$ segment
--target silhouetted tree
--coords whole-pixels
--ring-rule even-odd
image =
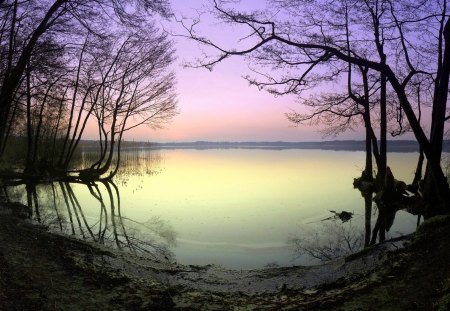
[[[223,21],[244,28],[243,35],[239,38],[239,48],[225,48],[198,33],[195,26],[201,21],[197,20],[192,24],[188,25],[182,21],[188,37],[215,50],[217,54],[209,54],[196,65],[210,69],[216,64],[232,56],[246,56],[251,60],[268,63],[276,66],[280,64],[280,59],[287,60],[298,78],[291,78],[293,71],[287,71],[290,75],[277,80],[275,71],[265,76],[271,85],[285,87],[285,91],[298,93],[328,79],[329,75],[336,76],[332,69],[339,72],[345,63],[366,68],[381,75],[380,102],[384,101],[389,88],[396,95],[398,103],[427,159],[428,166],[426,180],[429,191],[424,194],[426,202],[431,202],[427,208],[427,215],[450,212],[450,193],[448,183],[440,164],[441,158],[450,68],[450,22],[447,16],[446,2],[424,1],[414,6],[408,1],[347,1],[351,10],[348,15],[352,17],[349,37],[351,44],[350,48],[346,41],[345,21],[336,18],[333,10],[336,6],[336,1],[327,0],[303,1],[286,0],[276,2],[280,4],[278,14],[271,14],[267,11],[246,13],[227,8],[225,2],[214,1],[214,14]],[[431,130],[429,139],[425,134],[426,130],[420,123],[414,109],[414,100],[409,95],[407,89],[413,78],[420,75],[430,75],[435,81]],[[382,127],[387,122],[381,119]],[[384,80],[388,82],[385,89]],[[380,155],[385,151],[380,149]],[[380,135],[384,135],[384,128]]]
[[[173,51],[171,43],[163,33],[150,21],[155,13],[167,18],[171,13],[168,1],[136,0],[125,3],[117,0],[49,0],[3,1],[0,5],[0,159],[5,151],[10,134],[21,135],[27,137],[27,150],[25,170],[26,174],[42,174],[38,166],[45,161],[58,174],[65,174],[89,119],[103,107],[105,124],[100,123],[101,127],[114,123],[108,131],[113,136],[109,142],[111,154],[117,141],[119,143],[124,131],[142,124],[160,125],[174,115],[176,106],[173,93],[174,79],[167,67],[173,62]],[[52,158],[56,156],[56,148],[60,148],[57,162],[40,153],[50,152]],[[122,94],[118,96],[111,90],[121,85]],[[119,50],[120,43],[129,42],[126,49]],[[118,109],[111,109],[114,102]],[[133,49],[130,42],[136,44]]]
[[[120,38],[111,44],[110,50],[105,52],[102,60],[97,60],[93,79],[94,86],[89,90],[91,98],[95,99],[90,103],[89,114],[93,114],[97,120],[101,142],[100,159],[92,165],[90,169],[82,173],[83,176],[98,177],[107,172],[112,164],[114,152],[117,151],[116,163],[108,177],[112,177],[117,171],[120,160],[120,145],[124,132],[142,125],[146,125],[155,128],[162,126],[177,113],[174,91],[174,74],[168,70],[174,59],[174,51],[166,35],[158,32],[152,25],[148,25],[147,30],[139,33],[132,33]]]

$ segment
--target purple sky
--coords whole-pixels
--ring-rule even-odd
[[[130,139],[146,141],[194,141],[199,140],[222,141],[316,141],[322,139],[322,135],[317,127],[305,126],[294,127],[287,120],[284,114],[292,110],[300,111],[301,107],[296,101],[294,97],[276,97],[249,84],[242,76],[249,72],[245,59],[237,57],[229,59],[216,66],[212,72],[205,69],[184,68],[182,64],[201,56],[201,50],[196,43],[186,39],[175,37],[178,59],[174,67],[177,77],[177,89],[179,110],[180,114],[164,129],[152,130],[146,127],[141,127],[127,134],[126,139]],[[224,44],[229,43],[236,34],[219,24],[213,19],[203,16],[200,30],[212,39]],[[208,0],[172,0],[172,5],[177,18],[194,16]],[[361,131],[350,131],[335,137],[329,137],[325,139],[365,139]],[[163,27],[174,33],[183,33],[181,26],[174,22],[165,22]],[[244,7],[260,8],[266,1],[251,1],[247,0],[243,2]]]

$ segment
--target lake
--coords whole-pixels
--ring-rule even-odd
[[[358,237],[364,234],[364,200],[359,191],[353,189],[353,179],[360,176],[364,165],[365,153],[359,151],[236,149],[164,149],[156,150],[145,149],[123,152],[126,163],[114,179],[114,183],[98,183],[91,185],[58,183],[39,185],[28,191],[23,186],[8,190],[8,196],[23,202],[34,202],[33,218],[49,226],[52,230],[61,231],[89,240],[95,240],[120,248],[149,255],[159,260],[169,260],[184,264],[204,265],[213,264],[235,269],[248,269],[272,266],[308,265],[319,262],[309,256],[296,253],[291,242],[300,239],[312,241],[316,238],[326,240],[326,235],[335,235],[335,230],[348,229]],[[388,162],[396,179],[412,182],[418,153],[389,153]],[[410,233],[415,230],[417,217],[399,210],[393,226],[387,236],[392,237]],[[331,210],[339,212],[346,211],[354,213],[353,218],[345,223],[335,219],[323,220],[333,216]],[[372,208],[372,227],[376,219],[376,208]]]

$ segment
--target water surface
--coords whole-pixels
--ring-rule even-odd
[[[321,220],[331,216],[330,210],[339,211],[349,211],[355,214],[349,223],[334,223],[338,226],[350,226],[360,234],[364,233],[364,200],[359,191],[353,189],[353,179],[362,173],[365,156],[363,152],[352,151],[301,150],[219,149],[197,150],[190,149],[170,150],[147,150],[125,152],[123,157],[129,161],[114,179],[114,184],[97,183],[95,187],[82,184],[38,186],[37,195],[48,209],[41,208],[39,219],[44,222],[46,214],[52,228],[87,239],[110,240],[110,244],[116,247],[138,251],[148,250],[149,255],[165,260],[171,252],[174,260],[183,264],[215,264],[238,269],[260,268],[269,265],[287,265],[310,264],[317,262],[306,256],[296,256],[287,240],[293,237],[306,237],[320,231],[324,224]],[[411,182],[418,155],[414,153],[393,153],[388,155],[388,161],[396,178]],[[411,232],[415,229],[416,217],[400,211],[389,235],[394,236]]]
[[[214,263],[236,268],[260,267],[270,263],[284,265],[309,263],[305,257],[292,262],[292,252],[286,244],[288,237],[309,229],[318,221],[330,216],[329,210],[350,211],[360,215],[364,214],[364,201],[359,192],[352,188],[353,178],[360,175],[363,168],[364,152],[309,150],[253,150],[245,149],[185,150],[161,150],[160,173],[152,176],[132,175],[127,180],[126,186],[120,187],[124,215],[134,219],[148,219],[157,216],[169,223],[177,233],[177,246],[174,251],[178,260],[183,263],[196,264]],[[412,153],[390,154],[389,161],[397,178],[411,181],[417,155]],[[415,222],[414,217],[403,217],[412,219],[392,228],[393,232],[410,232]],[[354,222],[362,223],[362,217],[355,217]]]

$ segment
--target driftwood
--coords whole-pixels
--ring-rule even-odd
[[[339,212],[335,212],[337,211],[330,210],[330,212],[335,214],[336,215],[320,220],[322,221],[334,219],[339,219],[343,222],[347,222],[348,221],[353,217],[354,213],[345,211]]]

